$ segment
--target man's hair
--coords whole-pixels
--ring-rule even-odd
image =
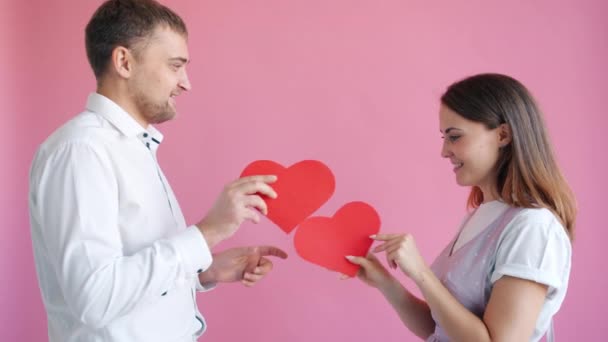
[[[105,72],[113,51],[116,47],[121,46],[130,49],[137,53],[139,45],[151,37],[155,29],[160,26],[165,26],[187,37],[187,29],[185,23],[177,14],[167,7],[153,0],[108,0],[101,5],[93,15],[85,29],[85,43],[88,60],[98,81]]]

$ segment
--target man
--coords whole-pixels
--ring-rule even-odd
[[[272,270],[272,262],[266,256],[288,257],[281,249],[268,246],[236,248],[212,255],[209,249],[233,234],[245,220],[259,222],[259,211],[266,214],[267,206],[258,193],[275,199],[276,195],[270,185],[276,180],[274,176],[255,176],[237,180],[227,185],[205,217],[195,225],[187,227],[175,196],[157,162],[156,152],[164,136],[152,126],[171,119],[176,115],[175,97],[191,88],[185,68],[189,60],[186,25],[174,12],[152,0],[111,0],[104,3],[94,14],[86,28],[87,55],[97,80],[97,91],[89,96],[85,110],[51,135],[40,147],[33,162],[30,174],[30,217],[37,273],[48,318],[49,341],[194,341],[205,329],[206,325],[196,306],[195,290],[208,290],[218,282],[240,281],[250,287]]]

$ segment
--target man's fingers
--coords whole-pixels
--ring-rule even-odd
[[[241,280],[241,283],[247,287],[253,287],[255,284],[255,282],[253,282],[245,280]]]
[[[259,281],[265,277],[265,275],[271,271],[273,267],[273,263],[268,259],[264,258],[260,258],[259,262],[257,267],[256,267],[250,271],[246,271],[243,275],[243,279],[241,281],[244,285],[248,286],[252,286]]]
[[[245,212],[244,210],[243,218],[246,220],[248,220],[256,224],[260,222],[260,217],[258,213],[254,210],[250,208],[244,208]]]
[[[247,207],[255,208],[261,212],[265,215],[267,215],[268,211],[266,202],[259,196],[257,195],[250,195],[245,197],[244,204]]]
[[[255,251],[261,255],[262,256],[271,256],[278,257],[284,259],[286,259],[288,256],[286,252],[277,247],[271,246],[259,246],[255,248]]]
[[[276,182],[278,176],[274,175],[251,175],[253,176],[248,176],[240,178],[232,182],[229,186],[239,186],[245,183],[254,182],[261,182],[269,184]]]
[[[238,191],[239,191],[247,195],[256,194],[262,194],[267,196],[271,198],[277,198],[277,194],[271,186],[266,183],[257,181],[255,182],[249,182],[238,185]]]
[[[246,272],[243,277],[243,281],[247,281],[253,283],[257,282],[263,278],[265,276]]]
[[[259,261],[257,267],[253,270],[253,274],[260,275],[264,275],[268,273],[272,270],[273,266],[273,264],[269,259],[262,257]]]

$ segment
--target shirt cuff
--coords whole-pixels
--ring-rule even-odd
[[[200,230],[195,226],[190,226],[184,231],[171,239],[173,244],[178,252],[186,274],[197,275],[209,268],[212,263],[213,259],[211,252]]]
[[[502,265],[495,270],[492,275],[490,281],[492,285],[504,275],[527,280],[546,285],[551,288],[558,289],[562,286],[562,281],[548,272],[538,269],[534,269],[530,267],[522,265]]]
[[[204,292],[212,290],[217,287],[217,282],[206,283],[204,284],[200,282],[200,278],[198,277],[196,277],[195,287],[198,292]]]

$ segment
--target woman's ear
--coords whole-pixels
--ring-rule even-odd
[[[498,128],[499,140],[499,145],[501,148],[506,146],[510,144],[512,140],[512,132],[510,127],[508,124],[504,123],[505,124],[501,124]]]

